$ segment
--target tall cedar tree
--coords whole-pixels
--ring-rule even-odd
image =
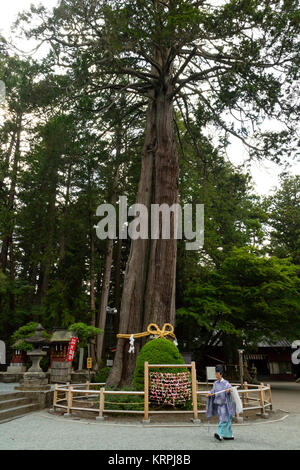
[[[298,73],[298,3],[294,0],[231,0],[220,2],[211,1],[157,0],[64,0],[50,13],[43,7],[33,8],[22,17],[28,23],[41,21],[26,34],[51,44],[53,62],[72,68],[76,85],[81,87],[79,95],[95,96],[95,112],[99,111],[99,98],[103,93],[110,94],[112,103],[125,92],[134,96],[137,104],[146,108],[146,125],[139,186],[136,201],[148,207],[153,203],[172,205],[178,201],[178,159],[173,124],[175,103],[187,117],[193,107],[193,98],[197,97],[202,108],[203,122],[209,118],[221,129],[236,136],[249,145],[251,152],[256,155],[287,154],[287,147],[292,141],[296,108],[293,102],[294,92],[293,85]],[[120,314],[120,333],[133,333],[144,330],[151,321],[161,326],[166,322],[175,323],[175,309],[176,239],[133,240],[126,268]],[[108,381],[110,385],[130,382],[139,348],[128,356],[128,342],[122,339],[118,341],[114,365]],[[257,125],[265,117],[275,119],[279,117],[287,124],[280,132],[260,132]],[[254,128],[250,145],[248,138]],[[236,129],[234,122],[240,123],[240,128]]]

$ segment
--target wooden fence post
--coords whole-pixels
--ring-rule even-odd
[[[145,422],[149,422],[149,371],[148,362],[145,362],[144,365],[144,420]]]
[[[104,391],[105,393],[105,388],[101,388],[100,391],[100,395],[99,412],[99,418],[103,419],[104,408],[105,398]]]
[[[85,389],[88,390],[90,389],[90,383],[88,380],[85,385]],[[86,392],[85,397],[88,398],[89,394],[87,393]]]
[[[248,387],[248,383],[246,380],[244,383],[244,390],[248,391],[244,394],[242,395],[245,396],[245,400],[247,404],[249,402]]]
[[[65,398],[68,402],[68,390],[65,394]],[[69,381],[68,383],[67,381],[66,386],[68,389],[69,391],[70,383]]]
[[[196,371],[195,362],[191,362],[191,366],[192,384],[192,391],[193,411],[193,416],[194,422],[197,422],[198,420],[198,413],[197,394],[197,384]]]
[[[263,405],[265,408],[265,391],[263,389],[265,387],[264,383],[259,384],[261,385],[262,389],[262,394]]]
[[[259,399],[261,410],[261,415],[264,415],[264,399],[263,395],[262,384],[258,386],[259,392]]]
[[[270,410],[273,410],[272,400],[271,385],[269,384],[267,384],[268,390],[268,400],[270,403]]]
[[[72,407],[73,399],[73,387],[69,386],[68,389],[68,407],[67,412],[69,416],[72,412],[72,408],[71,410]]]
[[[55,384],[54,389],[53,404],[53,409],[55,412],[55,406],[57,402],[58,390],[58,384]]]

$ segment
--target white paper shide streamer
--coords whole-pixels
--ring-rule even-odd
[[[129,340],[130,345],[129,352],[130,353],[134,353],[135,350],[134,345],[134,340],[135,342],[134,336],[132,333]]]

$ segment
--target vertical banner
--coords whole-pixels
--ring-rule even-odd
[[[78,340],[78,338],[74,337],[72,337],[70,341],[70,342],[67,355],[67,360],[68,362],[72,362],[74,357],[76,345]]]

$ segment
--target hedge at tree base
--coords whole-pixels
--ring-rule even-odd
[[[185,366],[184,360],[177,347],[173,342],[165,338],[156,338],[149,341],[143,346],[138,356],[134,374],[133,385],[137,390],[144,390],[144,366],[145,362],[149,362],[149,366],[152,364],[159,364],[182,365],[182,368],[157,368],[154,372],[168,373],[172,373],[176,374],[182,372],[187,372],[187,368]],[[150,373],[155,370],[150,369]]]

